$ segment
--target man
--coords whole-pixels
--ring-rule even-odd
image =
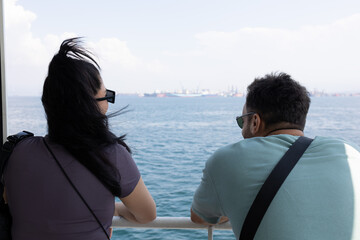
[[[194,222],[205,224],[218,224],[229,219],[234,233],[238,239],[246,216],[258,192],[273,168],[299,136],[303,136],[303,132],[310,103],[310,99],[305,88],[284,73],[266,75],[265,77],[258,79],[248,86],[248,92],[242,114],[237,120],[242,132],[244,140],[224,147],[216,151],[207,161],[200,186],[195,193],[191,209],[191,217]],[[321,137],[316,137],[287,178],[275,196],[262,220],[254,239],[360,239],[360,147],[340,139]]]

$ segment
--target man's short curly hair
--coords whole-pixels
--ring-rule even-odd
[[[256,78],[247,88],[248,91],[246,99],[246,107],[248,111],[253,111],[258,113],[265,123],[265,126],[268,127],[274,124],[282,122],[288,122],[299,128],[304,129],[307,115],[311,100],[310,101],[309,92],[289,75],[285,73],[272,73],[260,78]]]

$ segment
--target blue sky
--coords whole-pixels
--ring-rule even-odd
[[[148,0],[106,0],[102,1],[68,0],[57,1],[35,0],[3,0],[5,12],[5,46],[8,95],[40,95],[48,64],[63,39],[74,36],[84,36],[86,44],[90,47],[98,58],[106,86],[120,92],[152,92],[156,90],[172,91],[183,88],[192,89],[209,89],[213,91],[225,90],[233,86],[244,92],[254,78],[273,71],[283,71],[288,73],[310,90],[316,89],[321,91],[334,92],[360,91],[359,63],[360,47],[360,1],[351,0],[321,1],[260,1]]]

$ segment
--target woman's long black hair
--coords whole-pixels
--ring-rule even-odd
[[[117,137],[109,130],[108,121],[108,117],[102,113],[94,97],[100,89],[102,82],[99,71],[100,67],[87,50],[82,47],[80,38],[72,38],[66,40],[61,44],[59,52],[54,56],[49,65],[48,73],[43,88],[42,102],[46,113],[48,126],[48,135],[51,141],[61,144],[68,151],[81,163],[88,169],[116,196],[120,196],[121,190],[119,183],[120,181],[120,175],[116,168],[110,163],[103,153],[104,147],[113,144],[118,143],[122,145],[130,152],[129,147],[125,144],[124,139],[125,135]]]

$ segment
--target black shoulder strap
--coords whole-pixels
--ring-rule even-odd
[[[34,134],[30,132],[26,131],[23,131],[16,134],[12,135],[11,135],[7,137],[7,141],[3,144],[1,151],[0,170],[1,176],[3,172],[9,158],[16,144],[25,138],[29,137],[34,136]]]
[[[60,163],[46,142],[44,138],[43,141],[46,147],[52,156],[55,160],[57,164],[60,168],[63,173],[70,184],[81,199],[91,213],[102,229],[108,239],[110,239],[110,237],[108,233],[106,231],[104,227],[98,218],[84,198],[69,177]]]
[[[2,199],[4,189],[3,182],[2,183],[3,172],[5,168],[9,158],[16,144],[25,138],[29,137],[34,136],[34,134],[30,132],[26,131],[23,131],[16,134],[8,136],[6,141],[3,145],[1,149],[0,164],[0,197],[1,201],[3,201],[3,197]]]
[[[262,220],[268,208],[279,189],[285,180],[296,164],[313,140],[313,139],[308,138],[300,136],[280,160],[274,168],[264,183],[257,195],[249,211],[243,224],[239,239],[242,240],[248,240],[253,239]]]

